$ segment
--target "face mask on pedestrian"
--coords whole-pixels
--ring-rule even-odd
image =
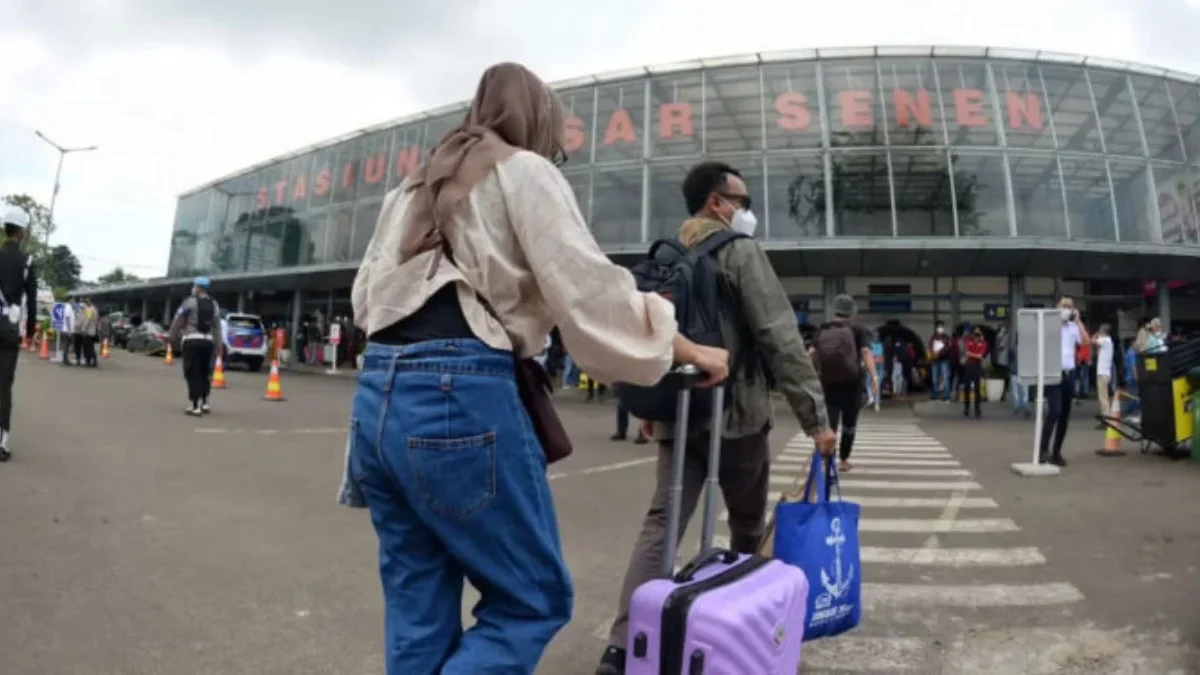
[[[945,327],[940,325],[936,327],[936,333],[940,335],[945,333]]]
[[[1073,320],[1074,316],[1074,312],[1072,309],[1064,307],[1065,308],[1060,308],[1060,315],[1063,321],[1069,321]]]
[[[753,237],[757,227],[758,221],[752,210],[740,205],[735,201],[727,198],[725,200],[735,208],[730,218],[726,223],[728,227],[736,232]]]

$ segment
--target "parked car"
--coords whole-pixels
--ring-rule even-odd
[[[126,348],[130,335],[137,329],[134,321],[134,317],[127,316],[120,313],[114,313],[108,316],[108,324],[111,346],[118,348]]]
[[[265,327],[260,317],[252,314],[230,313],[223,320],[223,330],[225,355],[224,359],[226,364],[239,363],[244,364],[249,371],[256,372],[262,368],[268,354],[268,344]]]
[[[144,352],[151,356],[165,354],[167,339],[167,331],[161,324],[151,321],[144,321],[137,328],[130,331],[126,340],[125,348],[131,352]]]

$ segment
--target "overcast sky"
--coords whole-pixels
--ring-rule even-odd
[[[94,278],[119,264],[142,276],[164,275],[176,198],[180,192],[269,157],[364,126],[468,97],[484,67],[499,60],[520,60],[550,81],[640,65],[738,53],[830,46],[922,44],[1007,46],[1070,52],[1138,61],[1200,74],[1200,0],[960,0],[811,2],[679,0],[451,0],[443,4],[416,0],[0,0],[0,195],[25,191],[48,204],[58,154],[32,134],[38,128],[62,146],[100,145],[100,151],[69,156],[64,169],[55,242],[69,245],[83,261],[85,278]]]

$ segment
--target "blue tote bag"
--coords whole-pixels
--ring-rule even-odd
[[[783,501],[776,506],[774,552],[776,559],[802,568],[810,582],[804,641],[839,635],[856,627],[861,622],[861,567],[858,528],[860,505],[842,501],[834,459],[826,463],[815,451],[801,501]],[[837,500],[831,499],[831,491],[837,488]]]

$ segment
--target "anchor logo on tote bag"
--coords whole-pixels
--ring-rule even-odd
[[[833,598],[840,599],[850,588],[854,580],[855,568],[851,563],[847,572],[843,570],[842,557],[843,547],[847,539],[842,531],[841,517],[833,517],[830,522],[830,535],[825,538],[825,543],[834,550],[833,575],[832,580],[826,568],[821,568],[821,581],[824,588]]]

